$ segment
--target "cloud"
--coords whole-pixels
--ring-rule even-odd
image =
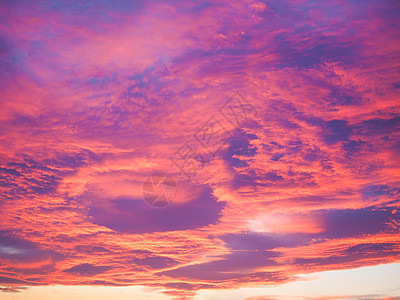
[[[112,268],[108,266],[96,266],[86,263],[84,264],[77,265],[68,269],[64,270],[64,272],[70,273],[81,276],[92,276],[100,274],[106,272]]]
[[[227,289],[291,281],[300,273],[351,268],[397,261],[399,253],[399,145],[398,64],[399,38],[397,27],[399,6],[392,1],[370,1],[365,5],[358,2],[272,1],[108,1],[77,3],[62,1],[1,1],[0,78],[1,102],[0,121],[0,279],[3,291],[17,291],[19,286],[65,284],[77,284],[121,286],[139,285],[165,289],[165,295],[190,298],[200,289]],[[166,172],[177,182],[177,194],[171,205],[160,208],[150,206],[143,200],[143,181],[155,172]],[[223,128],[224,136],[199,138],[209,120]],[[226,118],[227,110],[242,109],[246,101],[252,106],[234,122]],[[181,159],[193,167],[193,157],[199,158],[189,176],[171,160]],[[234,102],[238,92],[247,100],[240,103]]]
[[[205,186],[197,197],[193,201],[184,203],[179,203],[156,210],[148,204],[142,199],[120,198],[109,200],[103,200],[111,203],[110,206],[102,207],[89,207],[89,220],[97,224],[108,227],[119,232],[126,233],[147,233],[180,230],[184,230],[198,228],[218,222],[219,216],[225,204],[218,201],[212,194],[210,188]]]
[[[0,287],[0,291],[6,293],[19,293],[23,290],[28,289],[25,287]]]

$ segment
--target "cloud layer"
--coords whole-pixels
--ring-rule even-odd
[[[399,215],[400,124],[399,109],[399,4],[394,1],[279,1],[103,1],[83,4],[61,1],[3,1],[0,5],[0,90],[0,283],[2,292],[12,292],[23,286],[58,284],[77,285],[140,285],[163,289],[168,296],[190,298],[200,289],[224,289],[295,281],[298,274],[358,267],[398,261],[400,257]],[[151,207],[142,198],[142,183],[154,172],[166,172],[177,181],[177,194],[172,205],[160,208]]]

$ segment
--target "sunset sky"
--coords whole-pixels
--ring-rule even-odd
[[[246,0],[180,1],[109,0],[89,1],[56,0],[52,1],[0,0],[0,300],[123,299],[180,300],[400,299],[400,2],[385,0],[369,1]]]

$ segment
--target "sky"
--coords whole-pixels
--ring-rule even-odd
[[[400,101],[400,2],[385,0],[313,1],[301,0],[127,1],[117,0],[82,1],[60,0],[51,1],[1,0],[0,5],[0,299],[110,299],[111,295],[120,299],[247,300],[313,299],[400,299],[400,286],[395,279],[400,276]]]

